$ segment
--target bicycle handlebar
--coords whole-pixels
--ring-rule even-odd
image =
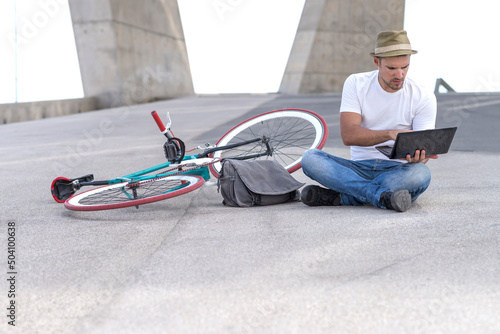
[[[168,131],[160,118],[156,111],[152,111],[151,114],[159,128],[162,133],[163,134],[164,134]]]

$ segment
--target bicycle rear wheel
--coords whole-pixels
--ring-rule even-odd
[[[173,175],[156,179],[141,181],[134,183],[124,182],[96,188],[70,197],[64,204],[67,209],[78,211],[91,211],[115,209],[142,205],[174,197],[179,196],[194,190],[202,186],[205,180],[202,177],[194,175]]]
[[[230,130],[217,142],[217,146],[223,146],[265,136],[269,141],[272,152],[272,157],[264,156],[257,159],[275,159],[291,173],[301,168],[301,161],[303,153],[309,149],[316,148],[321,149],[327,140],[328,130],[326,123],[322,117],[315,113],[307,110],[299,109],[283,109],[269,112],[256,116],[241,123]],[[211,157],[228,158],[239,157],[266,152],[266,146],[259,142],[235,148],[219,151],[212,153]],[[221,163],[216,163],[210,166],[210,170],[215,177],[219,176],[221,168]]]

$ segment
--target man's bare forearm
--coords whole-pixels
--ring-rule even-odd
[[[395,140],[396,136],[399,131],[395,130],[370,130],[357,125],[348,125],[341,128],[341,134],[344,145],[349,146],[370,146],[379,144],[389,140]]]

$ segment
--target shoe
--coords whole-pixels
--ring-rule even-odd
[[[337,192],[330,189],[320,187],[316,185],[308,185],[302,190],[301,195],[301,201],[305,204],[309,206],[340,206],[340,194]]]
[[[381,196],[380,202],[388,209],[394,210],[399,212],[403,212],[407,210],[411,207],[411,196],[407,189],[401,189],[394,192],[383,192]]]

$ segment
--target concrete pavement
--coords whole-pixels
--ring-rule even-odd
[[[307,207],[300,202],[269,207],[231,208],[223,207],[215,186],[207,186],[181,197],[136,208],[96,212],[72,212],[53,201],[49,189],[52,179],[58,176],[73,177],[93,173],[99,179],[125,174],[163,161],[163,140],[149,114],[151,110],[171,113],[174,132],[190,147],[216,141],[231,125],[260,112],[290,107],[310,109],[323,115],[331,131],[324,150],[348,158],[349,150],[341,144],[338,128],[339,95],[250,95],[194,96],[159,102],[28,122],[0,125],[2,232],[3,266],[0,287],[0,305],[3,310],[0,332],[39,333],[500,333],[500,273],[499,144],[496,129],[500,123],[500,94],[449,94],[438,97],[438,126],[459,126],[451,152],[429,163],[434,178],[430,187],[406,213],[399,213],[368,207]],[[15,225],[16,327],[8,326],[9,289],[7,259],[8,224]],[[312,183],[299,171],[292,175],[302,182]]]

